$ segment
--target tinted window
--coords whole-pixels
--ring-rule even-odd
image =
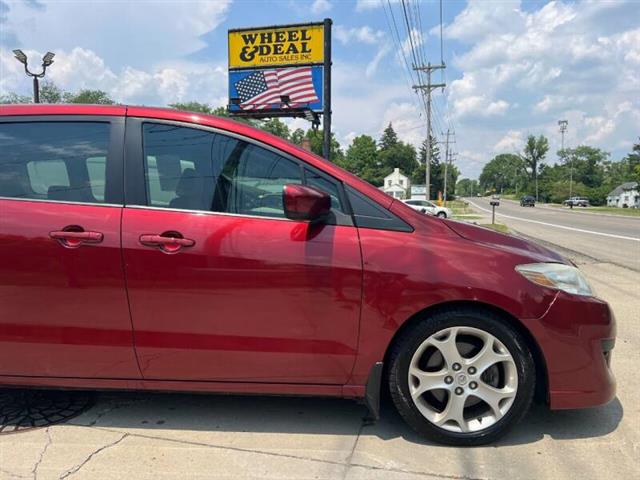
[[[333,180],[328,179],[323,175],[305,168],[305,184],[319,189],[330,195],[332,211],[346,213],[346,210],[343,205],[340,196],[338,184]]]
[[[19,198],[96,203],[103,203],[106,178],[105,171],[109,140],[109,123],[26,122],[28,123],[0,123],[0,196]]]
[[[148,123],[143,125],[143,135],[145,166],[145,175],[148,204],[152,206],[191,210],[199,210],[284,218],[282,198],[283,186],[288,183],[301,183],[301,170],[297,163],[247,142],[215,133],[184,127]]]
[[[413,231],[412,227],[389,211],[359,192],[347,185],[346,190],[348,196],[356,226],[362,228],[368,228],[409,232]]]

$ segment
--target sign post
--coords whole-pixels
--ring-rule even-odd
[[[330,160],[331,124],[331,37],[332,20],[328,18],[320,23],[281,25],[228,30],[229,80],[229,98],[228,111],[230,115],[257,119],[277,117],[301,117],[310,121],[314,129],[320,125],[320,114],[323,118],[323,156]]]
[[[331,108],[331,69],[332,65],[331,56],[331,37],[332,21],[329,17],[324,20],[324,73],[325,77],[324,82],[324,101],[323,124],[323,155],[326,160],[331,161],[331,117],[332,113]]]

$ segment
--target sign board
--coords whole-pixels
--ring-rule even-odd
[[[230,113],[243,112],[265,113],[276,111],[294,111],[299,108],[305,108],[319,113],[323,111],[323,68],[319,66],[303,66],[252,70],[235,70],[229,72],[229,97],[232,101],[229,106]]]
[[[324,60],[324,24],[306,24],[302,25],[276,26],[260,28],[240,29],[228,30],[229,69],[284,66],[318,64],[322,64]]]
[[[324,22],[234,29],[228,30],[229,96],[228,111],[230,115],[252,118],[289,117],[307,118],[312,124],[312,128],[317,129],[322,117],[323,133],[323,156],[330,161],[331,129],[331,36],[332,20],[325,17]]]

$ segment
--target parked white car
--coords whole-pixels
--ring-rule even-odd
[[[427,200],[410,199],[402,201],[414,209],[423,213],[429,214],[437,216],[441,218],[450,218],[452,215],[452,211],[445,207],[441,207]]]

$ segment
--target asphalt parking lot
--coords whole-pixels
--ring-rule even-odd
[[[426,442],[411,432],[389,405],[385,406],[382,419],[375,425],[364,424],[365,408],[351,401],[335,399],[130,393],[100,393],[93,408],[66,423],[19,433],[0,435],[0,479],[216,478],[367,479],[559,479],[640,478],[640,377],[637,373],[640,362],[640,287],[638,272],[589,257],[574,256],[599,294],[611,303],[618,320],[618,338],[613,358],[613,368],[618,381],[618,396],[611,404],[591,410],[552,412],[541,406],[536,407],[512,433],[496,445],[466,449],[445,447]]]

